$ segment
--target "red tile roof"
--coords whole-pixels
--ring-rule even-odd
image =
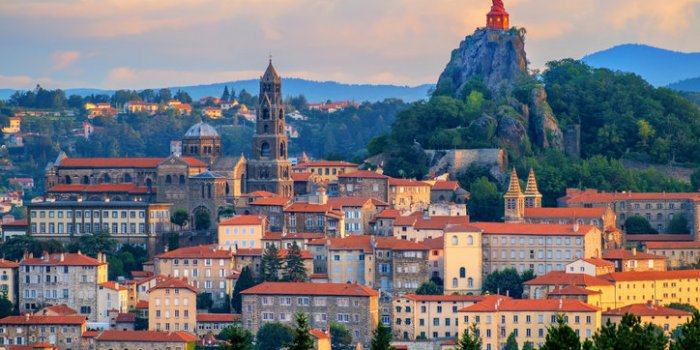
[[[65,304],[61,304],[59,305],[55,305],[46,307],[45,310],[60,315],[74,315],[78,314],[77,310],[75,310],[69,307]]]
[[[297,165],[297,167],[305,168],[312,167],[358,167],[358,164],[342,161],[316,160],[318,161],[313,161],[307,162]]]
[[[557,287],[551,292],[548,293],[548,295],[553,296],[576,295],[593,295],[600,294],[602,292],[589,290],[578,286],[566,286],[562,288]]]
[[[666,257],[664,256],[652,254],[637,251],[636,253],[631,250],[621,249],[617,249],[615,250],[609,250],[603,255],[603,259],[608,260],[624,260],[643,259],[666,260]]]
[[[694,192],[692,193],[668,193],[664,192],[660,193],[647,192],[645,193],[627,192],[613,193],[599,192],[596,190],[588,190],[582,191],[567,189],[567,195],[562,198],[569,204],[576,203],[609,203],[614,201],[629,200],[700,200],[700,194]]]
[[[97,342],[104,341],[142,342],[194,342],[199,339],[194,335],[183,331],[177,332],[140,331],[125,331],[105,330],[95,338]]]
[[[266,191],[255,191],[247,194],[245,194],[249,197],[261,197],[265,198],[274,197],[278,197],[277,194]]]
[[[60,162],[59,166],[69,168],[155,168],[166,158],[65,158]],[[197,159],[189,157],[180,158],[190,166],[197,167],[206,167],[206,165]]]
[[[309,332],[312,336],[318,339],[330,339],[330,335],[326,333],[322,330],[318,329],[310,329]]]
[[[136,320],[136,315],[133,313],[118,313],[115,319],[116,322],[125,322],[123,323],[130,322],[135,322]]]
[[[313,174],[309,172],[294,172],[292,173],[291,174],[292,180],[296,182],[307,182]]]
[[[369,197],[329,197],[328,202],[332,207],[336,209],[340,209],[343,207],[362,207],[373,200]]]
[[[134,279],[139,278],[146,278],[151,277],[155,274],[151,271],[132,271],[131,274]]]
[[[224,220],[219,223],[219,226],[226,225],[261,225],[267,217],[263,215],[240,215],[235,217]]]
[[[243,248],[240,248],[236,250],[234,255],[237,256],[261,256],[263,251],[259,248],[252,248],[247,249]]]
[[[524,223],[494,223],[479,222],[470,224],[481,229],[482,229],[484,235],[492,234],[535,235],[558,235],[579,236],[583,236],[598,229],[594,226],[590,225],[579,225],[578,230],[574,231],[574,225],[568,224],[546,224]]]
[[[345,296],[352,296],[365,297],[378,296],[378,292],[368,287],[355,283],[307,283],[285,282],[265,282],[240,292],[243,294],[252,295],[252,294],[265,295],[322,295]]]
[[[431,249],[422,243],[418,243],[413,241],[400,239],[393,237],[376,237],[376,247],[379,249],[389,249],[397,251],[426,251]]]
[[[600,310],[599,308],[582,302],[578,300],[566,299],[513,299],[505,297],[486,300],[458,310],[461,312],[482,312],[507,311],[546,311],[569,312],[595,312]]]
[[[19,264],[23,266],[28,265],[38,265],[61,266],[93,266],[106,265],[106,262],[101,262],[91,257],[80,254],[70,253],[56,253],[54,254],[46,255],[42,257],[23,259]]]
[[[15,268],[19,267],[19,263],[9,260],[3,259],[5,258],[0,258],[0,268]]]
[[[283,206],[287,205],[290,201],[290,199],[282,197],[269,197],[267,198],[261,198],[254,201],[250,203],[250,205],[271,206]]]
[[[647,242],[646,245],[647,249],[700,249],[700,241],[691,241],[687,242]]]
[[[196,318],[198,322],[233,322],[240,321],[241,315],[239,314],[228,314],[206,313],[197,313]]]
[[[175,277],[171,277],[157,283],[155,286],[148,290],[149,293],[154,290],[159,289],[180,288],[178,289],[188,289],[195,293],[199,293],[198,292],[197,288],[189,284],[183,280]]]
[[[666,307],[649,303],[633,304],[611,310],[605,311],[601,314],[605,316],[621,316],[627,313],[642,317],[643,316],[685,316],[690,317],[692,313],[685,311]]]
[[[51,187],[47,192],[78,192],[101,193],[121,193],[125,192],[130,193],[148,193],[148,187],[144,186],[137,186],[132,183],[125,183],[123,184],[93,184],[89,185],[79,184],[62,184]]]
[[[454,302],[463,301],[478,302],[484,300],[485,298],[484,296],[462,295],[419,295],[411,293],[405,295],[402,297],[416,301],[433,301]]]
[[[436,191],[453,191],[459,188],[459,183],[456,181],[436,181],[433,185],[431,189],[431,190]]]
[[[413,225],[415,229],[424,229],[441,230],[445,229],[448,225],[461,224],[467,224],[469,221],[469,216],[416,216],[417,219],[414,225]]]
[[[408,179],[404,179],[390,178],[389,181],[389,185],[392,186],[416,187],[430,187],[430,184],[422,181],[412,180]]]
[[[440,237],[428,238],[424,239],[421,243],[425,245],[431,249],[432,250],[442,250],[444,246],[444,236],[438,236]]]
[[[401,214],[399,210],[391,209],[385,209],[376,216],[376,218],[386,218],[395,219],[401,216]]]
[[[110,281],[106,281],[108,282],[103,282],[99,284],[99,285],[109,289],[121,291],[124,290],[128,290],[128,288],[127,288],[122,285],[118,285],[120,284]]]
[[[562,271],[553,271],[541,276],[539,276],[531,280],[524,283],[526,285],[543,285],[566,286],[570,285],[583,286],[608,286],[614,284],[608,280],[603,278],[580,273],[566,273]]]
[[[313,255],[307,250],[301,250],[301,255],[302,259],[313,259]],[[286,258],[288,253],[288,249],[280,249],[282,250],[278,250],[278,257],[281,258]]]
[[[581,260],[591,264],[598,267],[614,267],[614,263],[610,262],[610,261],[598,258],[582,258]]]
[[[22,315],[20,316],[10,316],[0,319],[0,325],[69,325],[67,324],[76,325],[81,325],[85,323],[87,318],[84,316],[77,316],[65,315],[49,316],[27,315]]]
[[[85,331],[84,333],[83,331],[82,337],[89,338],[93,338],[99,334],[99,331]]]
[[[136,309],[148,309],[149,303],[147,300],[138,300],[136,305]]]
[[[181,248],[163,253],[156,256],[156,258],[161,259],[188,258],[212,258],[227,259],[233,257],[233,251],[227,250],[219,249],[217,245],[213,244],[211,245],[203,245]]]
[[[0,226],[5,227],[12,227],[10,226],[17,227],[28,226],[28,220],[26,219],[22,219],[24,220],[17,220],[10,222],[6,223],[2,223]]]
[[[318,239],[310,241],[306,244],[311,245],[321,245],[328,244],[330,250],[362,250],[367,253],[372,253],[372,246],[371,244],[372,236],[362,235],[364,236],[347,236],[343,238],[338,238]]]
[[[525,217],[535,217],[564,218],[586,217],[595,218],[599,218],[604,215],[606,208],[601,207],[591,208],[579,208],[564,207],[560,208],[525,208]]]
[[[645,271],[623,272],[617,272],[601,275],[600,278],[608,280],[612,282],[638,281],[657,280],[685,279],[700,278],[700,270],[673,270],[671,271]]]
[[[329,204],[312,204],[308,203],[296,202],[284,209],[284,212],[297,212],[318,213],[322,213],[329,212],[333,210],[332,206]]]
[[[351,173],[339,174],[338,177],[341,178],[368,178],[385,179],[389,179],[389,177],[385,175],[377,173],[378,172],[363,170],[358,170],[360,171],[349,172]]]

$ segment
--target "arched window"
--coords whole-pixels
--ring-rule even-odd
[[[212,198],[212,188],[211,184],[207,184],[207,188],[208,198]]]
[[[465,278],[466,276],[466,269],[465,267],[461,267],[459,271],[460,277],[461,278]]]
[[[261,156],[264,157],[269,157],[270,155],[270,147],[268,143],[267,142],[263,142],[261,146]]]
[[[111,183],[111,176],[110,178],[109,174],[104,174],[102,179],[103,181],[103,183]]]
[[[453,288],[457,288],[458,286],[458,280],[457,278],[453,278],[452,283]]]
[[[268,108],[264,108],[262,112],[262,119],[266,120],[270,118],[270,113]]]
[[[171,175],[167,175],[165,180],[166,184],[172,184],[172,179]]]
[[[468,287],[473,287],[474,281],[473,283],[473,278],[469,277],[471,278],[468,278]]]
[[[473,245],[474,241],[473,243],[473,238],[470,234],[467,238],[467,244],[469,245]]]
[[[66,175],[64,179],[66,185],[67,184],[71,184],[71,180],[70,176]]]
[[[268,126],[266,123],[263,127],[264,131],[264,133],[268,133]]]
[[[280,142],[280,146],[279,155],[281,157],[285,157],[286,151],[286,147],[284,142],[282,142],[281,144]]]
[[[127,183],[131,183],[133,181],[131,175],[128,173],[127,172],[124,176],[124,182]]]
[[[452,238],[452,245],[458,245],[458,237],[455,235],[453,235]]]
[[[179,178],[179,182],[180,184],[184,184],[185,182],[185,177],[184,175],[180,175]]]

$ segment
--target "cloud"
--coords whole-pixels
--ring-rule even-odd
[[[52,71],[56,71],[63,70],[71,66],[81,57],[81,53],[78,51],[58,51],[51,54],[50,57],[52,64],[49,70]]]
[[[44,86],[50,86],[55,84],[55,81],[50,78],[46,77],[32,77],[23,75],[13,76],[8,76],[0,75],[0,87],[4,87],[18,89],[30,89],[34,88],[38,84]]]

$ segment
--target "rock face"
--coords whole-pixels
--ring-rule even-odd
[[[549,148],[564,149],[564,137],[556,118],[547,102],[545,90],[528,74],[524,32],[515,28],[507,31],[482,28],[477,30],[474,34],[467,36],[453,52],[450,61],[438,80],[435,95],[448,95],[458,98],[464,98],[467,89],[475,79],[481,81],[490,91],[494,100],[503,101],[494,115],[481,117],[474,122],[473,126],[485,129],[496,124],[495,136],[499,145],[511,151],[522,152],[532,145],[541,148]],[[516,99],[513,93],[520,90],[520,99]],[[524,88],[530,84],[537,87]]]

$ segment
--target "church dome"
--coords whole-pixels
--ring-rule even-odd
[[[185,133],[184,137],[220,137],[219,133],[212,126],[207,123],[203,122],[199,122],[194,125]]]

